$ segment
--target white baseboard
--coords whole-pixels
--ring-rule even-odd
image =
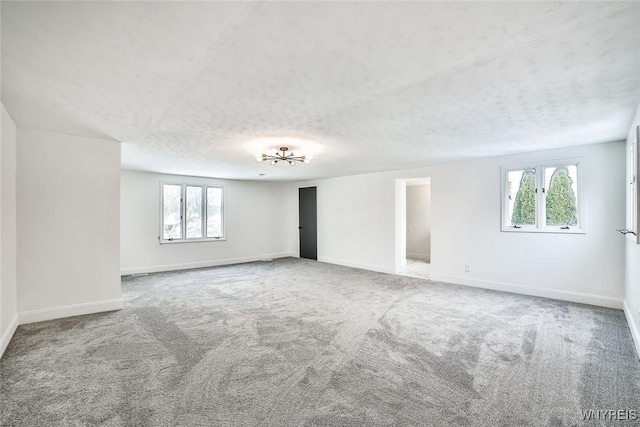
[[[355,268],[373,271],[391,274],[395,274],[395,268],[390,268],[384,267],[377,265],[348,261],[329,258],[322,257],[318,257],[318,261],[326,263],[340,265]]]
[[[13,318],[11,322],[8,327],[0,337],[0,358],[1,358],[16,330],[18,326],[18,315],[16,314]]]
[[[258,261],[268,259],[272,259],[290,257],[297,257],[297,254],[291,253],[278,253],[274,254],[267,254],[254,256],[233,258],[206,261],[163,265],[149,266],[121,269],[121,276],[136,274],[152,273],[161,272],[210,267],[235,264]]]
[[[443,282],[467,286],[494,290],[560,300],[604,307],[618,309],[623,309],[623,299],[566,291],[515,284],[477,279],[435,274],[431,273],[431,281]]]
[[[633,316],[630,308],[625,300],[623,303],[624,311],[631,333],[634,342],[638,357],[640,358],[640,332],[638,329],[637,324]]]
[[[18,313],[18,321],[20,325],[25,324],[38,322],[73,316],[97,313],[108,311],[119,310],[123,308],[123,299],[115,299],[113,300],[101,301],[63,306],[22,312]]]

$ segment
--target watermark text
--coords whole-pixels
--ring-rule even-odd
[[[640,419],[639,415],[637,410],[620,409],[618,410],[611,409],[605,410],[598,410],[590,409],[588,410],[581,410],[583,420],[616,421],[624,421],[631,420],[631,421]]]

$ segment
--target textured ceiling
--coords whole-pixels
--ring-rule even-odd
[[[74,2],[2,2],[2,102],[18,125],[79,135],[106,137],[122,142],[123,168],[191,175],[247,179],[298,179],[317,178],[414,167],[457,160],[624,139],[640,99],[640,3],[626,2],[440,2],[203,2]],[[315,156],[311,165],[275,166],[254,162],[255,154],[277,144],[276,137],[287,137],[295,153]]]

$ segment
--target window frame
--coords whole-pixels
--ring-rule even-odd
[[[160,197],[159,220],[159,244],[166,244],[226,241],[226,221],[225,216],[226,194],[226,188],[222,185],[213,185],[188,182],[161,181],[159,191]],[[182,238],[176,238],[164,239],[164,185],[176,186],[180,186],[180,206],[181,220],[180,218]],[[185,200],[187,187],[197,187],[201,188],[201,228],[204,237],[192,238],[187,238],[186,204]],[[206,237],[207,231],[207,188],[213,188],[221,190],[221,206],[220,211],[222,224],[221,228],[222,232],[222,236],[218,237]]]
[[[585,166],[582,158],[570,158],[564,159],[524,163],[501,166],[501,232],[528,233],[582,234],[586,234],[586,209],[584,183],[584,174]],[[546,226],[546,198],[549,190],[545,188],[545,168],[571,166],[576,164],[577,186],[576,202],[577,212],[577,225],[563,230],[560,226]],[[544,191],[535,191],[536,222],[534,225],[522,225],[517,228],[510,226],[508,192],[508,174],[512,171],[528,170],[526,169],[535,169],[535,176],[536,190],[544,187]]]

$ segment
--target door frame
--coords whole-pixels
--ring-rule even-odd
[[[396,179],[395,184],[395,273],[397,273],[407,266],[406,253],[406,238],[407,228],[406,217],[407,211],[406,192],[407,184],[432,183],[431,176],[426,177],[412,178]],[[431,264],[433,259],[433,243],[431,244],[430,252]],[[433,187],[431,184],[431,191],[433,194]]]

